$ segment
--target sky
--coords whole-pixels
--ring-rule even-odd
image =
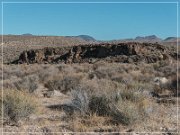
[[[43,4],[17,3],[3,3],[3,34],[19,34],[30,33],[36,35],[45,35],[68,36],[85,35],[89,35],[99,40],[108,40],[129,38],[133,38],[137,36],[157,35],[159,37],[164,39],[164,38],[173,36],[177,36],[177,3],[155,4],[127,4],[121,3],[115,4],[91,3],[76,4],[70,3]],[[29,0],[18,0],[21,1],[26,2]],[[107,0],[103,1],[107,3]],[[150,1],[158,2],[154,0]],[[164,0],[165,3],[168,0]],[[121,2],[119,1],[114,1],[115,2]],[[8,2],[8,0],[4,1]],[[49,0],[42,0],[47,1]]]

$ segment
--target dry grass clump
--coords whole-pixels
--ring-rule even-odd
[[[35,91],[38,87],[39,81],[39,77],[37,75],[33,74],[31,75],[29,75],[24,77],[19,81],[15,82],[14,84],[16,88],[16,89],[21,90],[27,90],[31,93]]]
[[[31,93],[35,91],[38,87],[39,83],[39,79],[37,75],[35,74],[31,74],[33,75],[30,75],[20,78],[16,76],[11,76],[11,78],[9,79],[3,80],[3,87],[6,89],[14,89],[21,90],[25,90]]]
[[[89,96],[87,92],[87,90],[86,92],[83,88],[79,87],[79,88],[72,90],[71,89],[71,94],[73,98],[72,100],[72,104],[71,105],[77,110],[81,112],[79,113],[83,116],[87,114],[89,110],[88,111],[89,107],[88,109],[89,103]]]
[[[44,83],[48,81],[53,79],[54,77],[55,76],[59,74],[59,70],[57,66],[56,68],[55,64],[54,66],[50,65],[43,65],[39,67],[41,67],[41,68],[37,73],[37,74],[39,77],[41,83]]]
[[[106,116],[110,115],[111,108],[110,107],[110,101],[111,103],[110,99],[106,98],[108,97],[102,96],[92,96],[89,103],[89,107],[90,113],[94,114],[95,113],[100,116]]]
[[[99,79],[111,79],[118,74],[124,74],[128,73],[131,69],[131,68],[135,68],[134,65],[128,66],[127,64],[125,65],[122,64],[120,67],[117,63],[112,64],[102,63],[97,63],[94,65],[93,66],[92,72],[90,72],[90,76],[95,76]]]
[[[45,87],[49,89],[50,91],[54,90],[58,90],[62,92],[62,93],[66,93],[72,89],[73,89],[77,88],[75,87],[78,86],[80,82],[83,77],[82,74],[74,74],[70,75],[64,76],[61,75],[54,77],[55,78],[51,80],[46,83],[45,82]]]
[[[164,77],[168,77],[174,75],[178,74],[177,73],[177,66],[175,65],[168,65],[163,67],[162,67],[157,70],[158,72],[162,72],[164,76]],[[179,68],[178,70],[180,70]]]
[[[109,123],[110,119],[109,117],[100,116],[94,113],[94,114],[88,116],[80,117],[82,118],[76,117],[74,118],[70,125],[71,125],[72,128],[74,132],[103,132],[103,131],[107,132],[111,132],[116,131],[117,133],[118,128],[114,128],[117,126],[114,126],[114,127]]]
[[[133,102],[129,100],[119,100],[116,105],[115,110],[112,116],[113,116],[112,122],[117,124],[121,123],[127,125],[139,124],[138,123],[138,122],[142,122],[143,120],[147,119],[150,113],[151,111],[152,113],[152,109],[149,103],[147,103],[145,99],[143,100],[139,100],[135,102]],[[148,102],[150,102],[149,100]]]
[[[126,100],[134,102],[137,102],[139,100],[143,100],[140,98],[144,98],[143,95],[141,95],[137,93],[136,93],[132,90],[123,90],[121,91],[120,91],[116,98],[116,99],[121,100]]]
[[[1,109],[1,113],[3,112],[3,117],[5,120],[5,122],[17,122],[22,119],[26,118],[31,114],[36,112],[37,103],[34,101],[36,101],[35,98],[31,97],[33,96],[29,94],[21,91],[15,90],[9,90],[5,89],[3,92],[3,98],[1,94],[0,101],[2,105],[3,102],[3,110]],[[2,117],[2,114],[1,115]]]
[[[118,74],[114,75],[111,79],[114,81],[115,81],[119,83],[125,84],[129,84],[133,82],[133,77],[130,75],[126,73],[122,74]]]
[[[151,102],[148,100],[136,95],[134,95],[131,93],[120,93],[121,97],[120,98],[112,99],[108,99],[104,97],[105,96],[93,98],[92,102],[94,102],[92,109],[94,113],[95,112],[100,116],[109,116],[111,120],[110,121],[112,125],[117,125],[121,124],[126,125],[132,125],[138,122],[142,121],[147,118],[148,118],[148,116],[152,111],[152,106],[147,102]]]
[[[153,84],[152,83],[140,82],[142,81],[138,82],[140,81],[134,81],[130,84],[126,85],[126,89],[130,89],[131,91],[135,93],[136,92],[140,92],[147,91],[152,92],[154,87],[153,88]]]
[[[23,77],[25,75],[23,71],[22,73],[23,70],[21,66],[3,66],[3,79],[8,79],[12,77],[10,76]]]

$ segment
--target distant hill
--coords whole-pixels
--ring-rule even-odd
[[[149,36],[141,37],[139,36],[134,39],[135,41],[146,42],[161,42],[162,40],[163,39],[159,38],[155,35],[151,35]]]
[[[180,36],[179,38],[175,37],[169,37],[165,39],[161,42],[161,43],[165,45],[173,45],[177,46],[177,40],[179,45],[180,45]]]
[[[145,37],[141,36],[137,36],[136,38],[122,39],[116,40],[111,40],[110,42],[114,43],[123,42],[141,42],[139,43],[145,42],[150,43],[154,43],[158,42],[158,43],[163,41],[163,40],[155,35],[152,35],[148,36],[143,36]]]
[[[177,45],[177,41],[179,42],[180,45],[180,38],[178,38],[178,41],[177,38],[178,37],[169,37],[165,39],[162,39],[158,37],[155,35],[151,35],[149,36],[143,36],[145,37],[141,36],[137,36],[137,37],[133,39],[134,38],[124,39],[114,40],[108,41],[106,42],[113,43],[130,42],[138,42],[143,43],[141,42],[152,43],[156,43],[156,42],[161,44],[168,45]]]
[[[29,33],[24,33],[26,34],[22,34],[22,36],[33,36],[33,35]]]
[[[88,41],[92,41],[95,42],[96,40],[96,39],[88,35],[78,35],[80,36],[76,36],[84,40],[90,42]]]
[[[166,42],[177,42],[177,37],[169,37],[164,40]],[[180,38],[178,38],[178,41],[180,41]]]
[[[97,40],[91,36],[87,35],[80,35],[76,36],[65,36],[67,37],[78,38],[85,41],[90,42],[96,42]]]

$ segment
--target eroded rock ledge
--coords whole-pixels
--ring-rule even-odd
[[[165,46],[157,44],[147,43],[136,43],[132,42],[134,43],[129,43],[109,44],[105,44],[87,45],[83,45],[67,47],[62,47],[52,48],[50,47],[41,49],[25,51],[20,54],[19,59],[12,62],[14,64],[19,64],[26,63],[30,64],[37,63],[41,64],[42,63],[55,63],[53,64],[60,63],[93,63],[97,61],[102,60],[109,62],[113,62],[132,63],[142,62],[149,63],[154,63],[158,61],[165,60],[176,59],[177,57],[176,52],[170,52]]]

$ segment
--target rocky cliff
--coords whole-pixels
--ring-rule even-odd
[[[149,43],[140,43],[133,42],[129,43],[109,44],[84,45],[75,46],[67,47],[60,47],[52,48],[50,47],[41,49],[25,51],[24,52],[20,54],[19,59],[12,62],[12,63],[16,64],[27,63],[29,64],[38,63],[85,63],[83,62],[92,63],[101,60],[109,62],[113,62],[132,63],[144,62],[147,63],[154,63],[158,61],[175,59],[177,58],[177,54],[176,52],[172,52],[162,45]]]

